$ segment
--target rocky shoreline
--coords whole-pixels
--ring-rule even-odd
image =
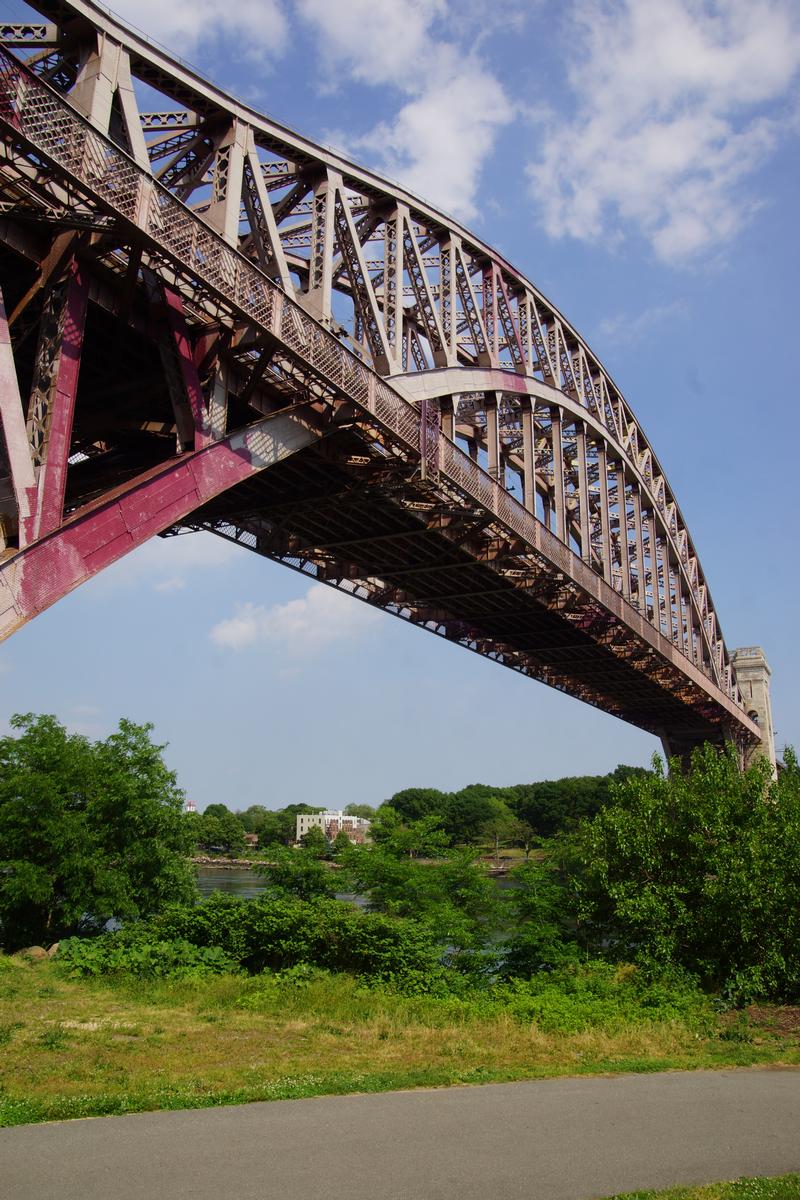
[[[269,865],[263,860],[256,860],[232,858],[221,858],[202,856],[193,856],[190,860],[194,865],[208,867],[223,869],[251,869],[257,866],[262,866]]]

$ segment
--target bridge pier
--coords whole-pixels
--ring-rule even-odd
[[[769,760],[773,776],[776,776],[776,757],[770,698],[769,683],[771,672],[762,647],[748,647],[735,650],[731,656],[731,663],[742,698],[744,710],[761,732],[761,742],[743,749],[739,742],[741,765],[746,769],[759,755]],[[662,749],[667,760],[678,758],[685,769],[689,767],[692,751],[703,742],[703,737],[684,733],[674,734],[663,731],[661,735]],[[736,740],[730,731],[722,735],[725,741]]]
[[[762,755],[769,761],[774,775],[776,771],[776,751],[770,699],[770,684],[771,671],[762,647],[746,647],[734,650],[731,660],[746,712],[757,724],[761,733],[761,744],[745,754],[745,766],[749,765],[757,755]]]

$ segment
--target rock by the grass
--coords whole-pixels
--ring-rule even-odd
[[[20,957],[32,962],[42,961],[48,958],[48,951],[40,946],[32,946],[19,951]]]

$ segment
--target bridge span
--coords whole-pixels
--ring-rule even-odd
[[[772,756],[766,664],[748,657],[744,697],[691,536],[660,464],[630,406],[583,339],[529,281],[480,239],[418,198],[238,103],[89,0],[34,0],[43,23],[0,26],[0,555],[0,639],[150,537],[208,530],[657,734],[669,752],[683,754],[702,741],[733,740],[745,757],[761,745]]]

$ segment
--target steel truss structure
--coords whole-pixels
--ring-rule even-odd
[[[746,752],[761,736],[745,710],[695,547],[660,465],[629,405],[577,332],[526,278],[467,230],[412,195],[239,104],[88,0],[35,0],[45,23],[0,27],[0,416],[0,636],[5,636],[103,567],[153,535],[208,529],[649,730],[680,754],[703,740],[733,739]],[[142,84],[162,106],[141,112]]]

